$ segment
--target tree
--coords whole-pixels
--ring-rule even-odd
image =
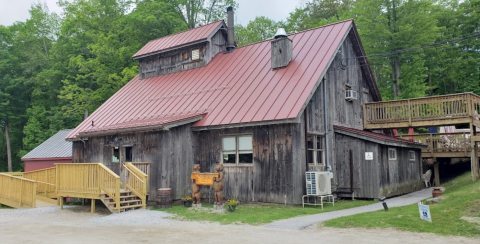
[[[252,21],[251,21],[244,27],[240,25],[236,26],[236,40],[239,46],[241,46],[261,41],[268,39],[273,38],[276,33],[277,29],[284,26],[283,22],[276,22],[266,17],[260,16],[262,17],[257,17]]]
[[[227,7],[230,6],[234,7],[234,9],[238,8],[238,4],[233,0],[165,0],[175,6],[176,6],[178,11],[182,14],[182,19],[187,25],[189,29],[193,28],[213,22],[221,19],[225,17]]]

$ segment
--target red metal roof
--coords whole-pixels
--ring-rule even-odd
[[[153,40],[149,42],[136,53],[132,58],[136,58],[148,54],[159,52],[173,48],[179,46],[200,41],[205,40],[211,35],[215,33],[213,32],[221,25],[225,25],[224,21],[220,20],[209,24],[185,31],[175,34],[157,39]]]
[[[426,146],[425,144],[419,143],[414,141],[402,139],[397,137],[393,137],[377,133],[361,130],[346,127],[340,126],[335,125],[334,128],[335,129],[344,131],[368,137],[378,139],[385,141],[390,141],[417,145]]]
[[[293,40],[293,59],[287,67],[280,69],[272,70],[270,61],[271,57],[271,44],[269,40],[241,47],[228,54],[220,53],[215,56],[209,64],[203,67],[140,80],[138,76],[133,79],[109,99],[86,120],[79,125],[67,138],[75,138],[80,133],[89,132],[93,119],[95,130],[108,130],[113,127],[128,124],[136,125],[146,119],[162,121],[164,117],[189,114],[204,113],[204,117],[192,126],[196,127],[273,121],[297,118],[314,88],[326,71],[338,48],[353,25],[352,19],[340,22],[294,34],[288,37]]]

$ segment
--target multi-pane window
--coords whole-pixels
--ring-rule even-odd
[[[409,160],[411,161],[415,161],[415,152],[413,151],[409,151]]]
[[[388,154],[389,160],[396,160],[397,158],[396,153],[396,149],[394,148],[389,148],[388,150]]]
[[[253,154],[252,135],[238,135],[236,136],[227,136],[222,138],[222,155],[224,159],[224,164],[234,164],[253,163]]]
[[[324,155],[324,137],[319,135],[318,135],[311,134],[307,135],[307,160],[310,165],[324,165],[324,160],[325,162]]]

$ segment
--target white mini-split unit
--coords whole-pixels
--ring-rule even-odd
[[[357,92],[353,90],[346,90],[345,97],[346,100],[349,101],[356,100],[357,98]]]
[[[307,195],[317,195],[315,196],[324,195],[331,195],[331,179],[328,174],[328,172],[306,172],[306,189]]]

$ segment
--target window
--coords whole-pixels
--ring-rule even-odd
[[[192,61],[195,60],[199,60],[200,58],[200,51],[199,49],[196,49],[192,50]]]
[[[237,136],[227,136],[222,138],[222,155],[224,159],[224,164],[236,164],[253,163],[253,154],[252,135],[239,135]]]
[[[415,152],[413,151],[409,151],[409,157],[410,161],[415,161]]]
[[[114,147],[113,150],[112,162],[119,162],[120,156],[119,148],[118,147]]]
[[[308,164],[313,165],[324,165],[324,137],[319,135],[309,134],[307,136],[307,158]]]
[[[388,154],[389,160],[395,160],[397,159],[396,154],[396,149],[394,148],[389,148],[388,150]]]

